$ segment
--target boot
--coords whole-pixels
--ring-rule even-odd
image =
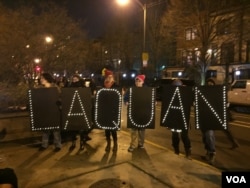
[[[209,161],[209,151],[207,151],[205,155],[205,160]]]
[[[186,158],[190,160],[192,159],[191,154],[191,148],[187,149],[185,149]]]
[[[179,155],[179,148],[178,147],[174,147],[174,153],[177,155]]]
[[[233,146],[229,149],[233,150],[241,146],[236,142],[235,142],[231,145]]]
[[[210,152],[209,155],[209,161],[208,159],[209,164],[214,165],[215,159],[215,157],[216,153],[214,152]]]
[[[109,140],[107,140],[107,144],[105,150],[107,152],[111,151],[110,150],[111,145],[111,141]]]
[[[116,152],[118,148],[117,139],[115,142],[114,140],[113,152]]]
[[[74,141],[76,140],[72,141],[72,144],[69,149],[71,152],[76,146],[76,141]]]
[[[84,141],[80,141],[80,150],[84,150]]]

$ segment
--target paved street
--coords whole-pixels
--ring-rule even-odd
[[[170,131],[165,128],[160,126],[157,122],[159,115],[160,104],[158,102],[156,116],[156,128],[151,130],[146,130],[146,140],[145,149],[137,149],[132,153],[126,151],[129,145],[130,139],[129,129],[126,128],[126,108],[123,108],[122,115],[122,129],[118,133],[119,148],[117,153],[109,152],[104,151],[106,143],[103,130],[94,130],[89,134],[92,138],[85,147],[83,151],[78,150],[79,144],[73,152],[68,150],[71,144],[70,142],[64,142],[61,152],[54,153],[52,144],[47,150],[41,152],[37,150],[40,143],[41,137],[35,137],[22,140],[6,141],[0,143],[0,168],[10,167],[16,170],[19,181],[19,186],[23,188],[44,187],[89,187],[94,188],[101,184],[107,187],[146,187],[220,187],[221,179],[221,171],[230,171],[249,170],[249,139],[246,132],[248,128],[243,131],[237,129],[248,126],[236,126],[246,116],[235,118],[233,131],[241,146],[235,150],[229,150],[230,145],[225,137],[222,133],[216,134],[216,139],[217,153],[215,166],[208,165],[201,157],[204,153],[204,149],[200,139],[201,138],[200,131],[191,129],[190,136],[192,143],[192,154],[193,160],[186,159],[182,148],[180,149],[182,154],[178,156],[173,153],[171,145],[171,136]],[[7,133],[6,138],[12,136]],[[243,116],[236,113],[235,116]],[[23,120],[24,126],[27,121]]]
[[[249,162],[250,154],[250,137],[249,139],[250,131],[250,118],[249,114],[242,114],[233,112],[234,121],[230,122],[230,128],[232,133],[240,145],[240,147],[233,150],[231,149],[232,145],[226,135],[223,131],[215,131],[216,139],[216,160],[214,166],[219,169],[226,171],[250,171],[250,160]],[[146,138],[153,143],[160,145],[162,147],[168,148],[172,151],[171,131],[170,131],[163,127],[159,126],[159,120],[161,104],[162,103],[158,102],[156,110],[156,128],[152,130],[147,130],[146,134]],[[192,126],[189,132],[192,148],[192,157],[197,160],[201,162],[206,162],[200,157],[205,155],[205,151],[204,146],[202,142],[200,130],[196,130],[194,124],[194,115],[195,114],[191,113],[191,124]],[[183,154],[184,152],[183,143],[180,141],[180,149]]]
[[[103,130],[93,130],[90,135],[92,138],[85,147],[84,151],[79,151],[77,148],[71,152],[68,149],[71,143],[69,142],[63,143],[63,147],[61,151],[56,153],[52,152],[55,147],[51,146],[46,150],[42,152],[38,151],[37,139],[31,143],[21,142],[1,143],[1,147],[0,154],[2,158],[0,164],[0,168],[9,167],[15,169],[19,180],[19,186],[22,188],[53,187],[81,187],[85,188],[110,187],[123,187],[146,188],[155,187],[159,188],[174,187],[220,187],[221,179],[221,173],[218,169],[195,160],[188,160],[183,155],[177,156],[173,154],[170,150],[147,141],[145,145],[145,149],[137,149],[132,153],[127,151],[129,144],[130,136],[124,131],[118,131],[119,148],[117,153],[110,152],[106,153],[104,150],[106,144]],[[101,182],[103,186],[97,186]]]

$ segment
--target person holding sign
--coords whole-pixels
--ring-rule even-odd
[[[118,148],[117,139],[117,130],[110,130],[106,129],[105,131],[105,135],[107,143],[105,150],[105,151],[109,152],[111,147],[111,138],[110,138],[112,134],[113,141],[114,143],[113,147],[113,151],[116,152]],[[104,88],[118,88],[118,86],[115,82],[113,72],[107,69],[105,69],[105,73]]]
[[[128,148],[128,152],[132,152],[136,147],[136,142],[138,137],[138,148],[144,148],[145,131],[145,129],[143,128],[131,128],[131,138],[130,147]],[[145,78],[145,75],[137,75],[135,79],[135,86],[138,87],[143,87],[144,82]],[[124,96],[124,101],[126,105],[128,105],[129,99],[129,92],[126,92]]]
[[[191,159],[191,143],[188,134],[188,129],[186,129],[180,130],[182,132],[179,132],[179,130],[172,129],[171,128],[172,136],[172,145],[174,149],[175,153],[175,154],[179,155],[179,148],[180,136],[184,145],[186,157],[189,159]],[[183,86],[182,80],[176,79],[172,82],[172,85],[177,86]]]
[[[45,150],[48,146],[49,140],[49,136],[51,133],[52,132],[54,137],[54,141],[55,147],[54,151],[57,152],[61,150],[61,137],[60,130],[55,130],[51,131],[47,130],[43,132],[42,139],[42,144],[40,148],[38,149],[41,151]],[[43,73],[41,76],[40,81],[42,85],[46,88],[55,87],[57,87],[52,76],[48,73]]]
[[[80,136],[80,150],[83,150],[84,148],[84,143],[92,139],[88,136],[89,132],[88,130],[83,130],[81,131],[70,131],[71,138],[72,140],[72,144],[69,149],[69,150],[73,150],[76,146],[77,135],[79,132]],[[74,88],[80,88],[85,87],[84,82],[80,76],[81,75],[75,74],[72,77],[72,81],[69,87]]]

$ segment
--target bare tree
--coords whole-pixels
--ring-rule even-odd
[[[236,11],[236,13],[242,13],[238,18],[242,17],[236,21],[238,17],[232,16],[232,11],[235,15],[235,10],[232,10],[232,7],[242,5],[240,3],[249,4],[249,1],[241,1],[241,2],[233,0],[220,0],[216,1],[206,0],[179,0],[177,1],[172,1],[171,9],[166,16],[169,24],[173,28],[176,33],[177,49],[178,47],[187,48],[192,48],[196,47],[199,49],[195,55],[196,59],[192,61],[191,65],[197,68],[193,69],[199,72],[200,78],[200,84],[205,86],[205,80],[206,72],[211,63],[213,59],[210,52],[214,44],[225,44],[233,38],[235,39],[235,33],[233,32],[227,33],[227,37],[218,37],[218,31],[224,24],[226,20],[229,25],[237,25],[243,20],[242,11]],[[238,36],[242,36],[241,32],[244,32],[243,28],[238,27],[234,27],[240,31]],[[188,34],[190,38],[187,39],[187,33],[183,34],[187,28],[190,29]],[[226,31],[225,28],[222,29],[224,35]],[[222,58],[221,56],[216,58]]]
[[[35,57],[41,60],[40,64],[42,71],[55,72],[62,72],[66,70],[72,72],[85,69],[85,65],[88,43],[85,32],[83,30],[80,26],[80,24],[69,17],[65,9],[52,3],[50,4],[42,5],[36,2],[36,6],[22,6],[12,9],[0,5],[1,15],[0,24],[5,27],[0,27],[0,53],[1,57],[0,64],[2,68],[1,70],[1,81],[6,81],[16,83],[20,82],[25,74],[32,74],[35,65],[34,61]],[[49,36],[54,40],[49,44],[45,42],[45,36]]]

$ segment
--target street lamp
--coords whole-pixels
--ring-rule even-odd
[[[143,10],[143,49],[142,56],[143,66],[147,66],[148,57],[148,53],[146,51],[146,23],[147,9],[147,5],[145,2],[144,4],[139,1],[140,0],[135,0],[135,1]],[[130,1],[131,0],[117,0],[117,3],[123,6],[127,5]]]
[[[47,64],[48,66],[49,58],[49,52],[48,54],[49,50],[49,46],[52,45],[53,41],[53,37],[49,35],[48,35],[44,37],[45,49],[43,59],[44,64],[43,65],[44,69],[45,68]]]
[[[167,2],[166,0],[160,0],[155,2],[147,3],[143,3],[139,0],[134,0],[134,2],[138,4],[143,10],[143,15],[144,13],[143,20],[143,48],[142,57],[143,67],[146,67],[149,57],[148,53],[146,51],[146,25],[147,13],[147,9]],[[131,0],[116,0],[119,5],[124,6],[128,4]],[[146,2],[145,0],[143,1]]]

